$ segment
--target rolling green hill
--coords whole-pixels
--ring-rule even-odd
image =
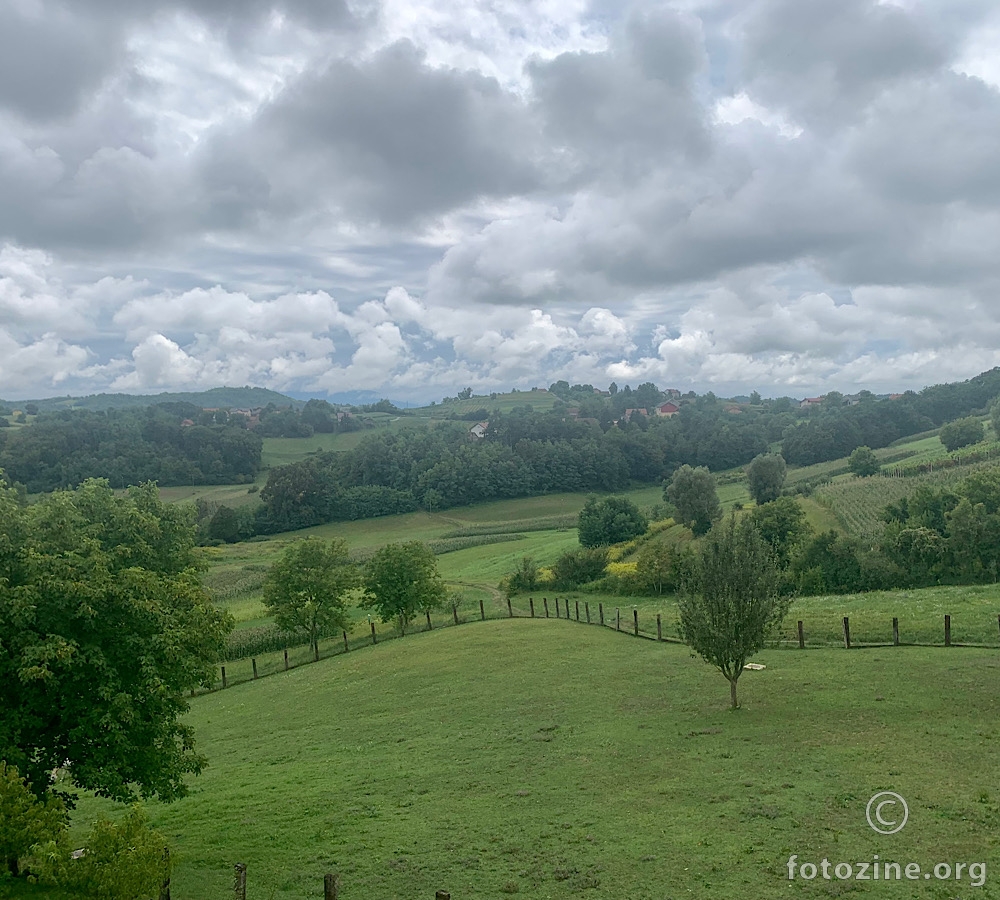
[[[744,709],[729,713],[725,681],[682,646],[650,642],[555,619],[488,622],[412,636],[196,699],[188,718],[210,763],[188,798],[169,806],[150,804],[151,817],[175,848],[174,896],[187,900],[212,900],[230,895],[234,862],[247,863],[251,897],[296,900],[321,896],[323,873],[340,872],[342,898],[430,898],[441,888],[456,898],[688,897],[703,900],[852,894],[909,897],[1000,896],[993,880],[973,892],[966,881],[924,885],[788,880],[786,865],[791,853],[804,862],[913,861],[928,871],[938,862],[984,862],[991,874],[1000,863],[996,834],[1000,811],[995,786],[998,703],[996,651],[924,649],[769,651],[759,655],[765,671],[747,673],[742,682]],[[864,822],[867,800],[883,789],[898,791],[910,804],[908,827],[891,837],[879,836]],[[73,819],[78,829],[108,805],[84,797]],[[39,891],[17,896],[65,900],[55,892]]]

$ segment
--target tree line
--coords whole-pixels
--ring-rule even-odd
[[[181,402],[136,409],[110,410],[99,412],[80,410],[41,414],[29,427],[0,430],[0,465],[9,481],[22,483],[31,494],[72,487],[91,477],[106,477],[113,487],[119,488],[151,481],[164,485],[251,483],[261,468],[261,437],[247,430],[243,416],[228,416],[220,423],[215,412],[209,413]]]

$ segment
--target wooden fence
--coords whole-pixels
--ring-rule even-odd
[[[243,863],[237,863],[234,867],[234,900],[247,900],[247,866]],[[340,878],[338,874],[328,873],[323,876],[323,900],[339,900],[340,884]],[[435,893],[435,900],[451,900],[450,892],[438,889]],[[168,886],[166,896],[162,891],[160,900],[170,900]]]
[[[478,609],[471,615],[464,614],[453,604],[446,619],[433,623],[430,612],[425,613],[425,624],[408,629],[407,635],[428,632],[436,628],[456,626],[476,621],[534,618],[554,618],[578,624],[605,627],[620,633],[657,642],[682,643],[675,623],[665,624],[661,613],[640,613],[638,607],[606,607],[599,601],[594,609],[588,600],[543,596],[539,605],[533,596],[529,596],[527,610],[514,607],[509,597],[503,615],[488,615],[483,600],[479,600]],[[820,649],[843,645],[847,649],[869,647],[902,646],[1000,648],[1000,613],[994,631],[996,642],[983,640],[985,623],[978,622],[977,639],[953,640],[951,615],[944,615],[940,628],[941,642],[931,640],[926,626],[901,633],[899,619],[895,617],[873,626],[870,616],[865,616],[863,637],[852,637],[849,616],[834,625],[825,619],[811,636],[807,621],[797,620],[795,632],[776,635],[771,645],[776,648]],[[249,668],[243,663],[235,677],[232,663],[220,667],[220,678],[210,690],[223,689],[337,655],[343,654],[404,636],[395,630],[379,632],[372,620],[361,636],[344,633],[338,638],[325,640],[323,647],[293,648],[299,658],[290,658],[288,648],[280,654],[270,654],[266,662],[255,657],[249,659]]]

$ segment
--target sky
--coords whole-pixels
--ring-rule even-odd
[[[731,0],[628,3],[602,0],[0,0],[0,396],[12,399],[116,391],[143,393],[247,384],[318,396],[361,390],[420,403],[472,387],[476,394],[552,383],[628,384],[797,397],[833,390],[898,391],[968,377],[1000,364],[1000,10],[995,0]]]

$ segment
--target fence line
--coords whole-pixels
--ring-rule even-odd
[[[243,863],[235,863],[234,868],[233,893],[234,900],[247,900],[247,882],[248,878],[247,865]],[[339,900],[340,884],[340,875],[336,873],[328,873],[323,876],[323,900]],[[435,890],[435,900],[451,900],[451,892],[444,890]],[[160,892],[160,900],[170,900],[169,881]]]
[[[340,655],[408,635],[426,633],[436,628],[457,626],[471,622],[538,618],[534,596],[528,596],[528,611],[513,605],[511,598],[506,598],[506,615],[488,614],[483,601],[479,602],[478,616],[462,614],[454,603],[445,619],[434,624],[428,610],[425,625],[408,629],[404,636],[395,629],[378,631],[374,620],[370,621],[370,633],[362,636],[350,635],[345,631],[338,637],[326,637],[313,646],[285,648],[280,656],[276,652],[230,661],[220,667],[219,677],[211,688],[192,691],[192,695],[214,691],[293,669],[305,664]],[[837,627],[842,639],[836,640],[829,621],[819,617],[826,627],[819,626],[822,636],[810,635],[807,621],[798,619],[792,638],[784,631],[769,643],[774,648],[825,649],[840,645],[849,650],[886,646],[1000,648],[1000,613],[994,631],[998,642],[978,640],[953,640],[952,615],[946,614],[941,622],[941,643],[918,639],[901,640],[898,616],[882,620],[885,631],[872,632],[871,616],[865,616],[865,636],[860,639],[858,629],[852,635],[850,617],[844,616]],[[641,615],[638,606],[631,606],[631,618],[626,607],[623,623],[623,607],[605,610],[603,602],[599,602],[597,622],[593,621],[589,601],[585,601],[582,613],[579,599],[571,606],[569,598],[554,597],[554,618],[577,624],[601,627],[629,636],[662,643],[684,643],[678,634],[666,634],[661,613]],[[541,597],[546,618],[553,618],[548,595]],[[247,674],[241,676],[234,671],[234,664],[245,668],[248,661],[250,665]],[[928,633],[924,624],[911,637],[925,637]],[[289,649],[298,657],[290,660]]]

